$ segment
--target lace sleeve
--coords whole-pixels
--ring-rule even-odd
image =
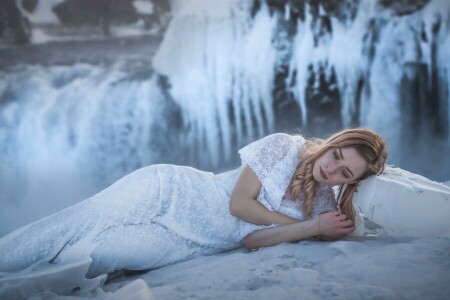
[[[303,137],[299,136],[293,136],[281,133],[277,133],[268,136],[254,142],[239,150],[240,157],[243,165],[248,165],[256,175],[262,184],[259,200],[266,205],[270,205],[269,209],[276,210],[279,208],[282,198],[287,188],[293,174],[299,162],[300,156],[300,151],[304,143]]]
[[[338,209],[337,204],[335,198],[335,194],[332,187],[328,185],[320,183],[316,188],[316,191],[313,202],[313,210],[311,216],[311,218],[323,213],[336,210]]]

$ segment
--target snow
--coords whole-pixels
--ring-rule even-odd
[[[388,235],[373,238],[349,238],[335,242],[304,241],[296,244],[282,244],[274,247],[251,251],[240,249],[215,255],[197,258],[151,271],[141,275],[119,277],[101,287],[92,287],[91,292],[85,294],[77,293],[68,294],[72,297],[88,297],[98,299],[110,299],[116,294],[127,295],[126,300],[133,294],[141,295],[140,299],[202,299],[290,299],[298,297],[305,299],[444,299],[450,290],[448,283],[450,279],[448,251],[450,242],[450,238],[394,238]],[[65,299],[56,294],[47,292],[33,299]],[[68,270],[59,276],[70,279],[72,272]]]
[[[449,239],[394,239],[387,236],[373,239],[351,239],[335,242],[304,241],[297,244],[285,244],[250,252],[239,250],[224,254],[200,258],[153,271],[139,277],[147,282],[155,299],[290,299],[298,297],[304,299],[404,299],[445,298],[449,290],[448,283],[450,276],[446,268],[450,263],[444,251],[448,249]],[[112,291],[135,278],[122,278],[109,284],[106,288]]]
[[[0,273],[0,297],[20,296],[25,297],[34,295],[32,299],[66,299],[92,298],[99,299],[201,299],[290,299],[300,296],[305,299],[432,299],[444,299],[450,291],[448,283],[450,279],[449,267],[450,235],[448,218],[450,203],[450,187],[398,168],[388,167],[383,176],[371,178],[363,182],[355,199],[357,206],[365,213],[374,206],[373,215],[366,214],[365,236],[351,236],[332,242],[309,240],[251,251],[241,248],[208,256],[199,257],[135,275],[116,274],[105,284],[105,275],[89,279],[83,277],[91,262],[90,257],[65,264],[38,263],[25,270],[12,275]],[[384,225],[382,229],[371,221],[376,221]]]
[[[17,4],[22,13],[28,18],[31,23],[36,24],[58,24],[60,23],[56,15],[54,14],[53,9],[55,6],[65,1],[63,0],[47,0],[43,1],[37,1],[37,5],[34,12],[30,13],[22,7],[22,1],[16,1]]]
[[[381,226],[392,234],[414,236],[435,236],[450,235],[450,188],[444,184],[432,181],[422,176],[397,168],[388,167],[381,176],[373,177],[366,180],[359,188],[354,199],[354,203],[367,218]]]
[[[149,1],[137,0],[136,0],[132,3],[134,7],[140,14],[149,14],[147,15],[153,14],[153,3]]]

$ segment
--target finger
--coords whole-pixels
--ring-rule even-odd
[[[353,232],[356,228],[355,226],[353,226],[349,227],[343,228],[338,231],[338,233],[343,235],[344,236],[349,234]]]
[[[347,220],[348,218],[346,215],[341,213],[342,214],[337,215],[338,220],[341,221]]]
[[[341,227],[348,227],[353,225],[353,224],[352,220],[348,219],[344,221],[340,221],[342,222],[338,225]]]

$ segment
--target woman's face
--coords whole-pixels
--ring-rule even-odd
[[[367,169],[367,163],[359,153],[353,148],[332,148],[327,151],[314,162],[313,169],[313,176],[316,181],[319,182],[331,185],[339,185],[347,183],[356,182],[364,174]]]

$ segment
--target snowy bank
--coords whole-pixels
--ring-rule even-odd
[[[250,252],[241,249],[219,255],[199,258],[152,271],[138,277],[148,283],[154,299],[337,299],[445,299],[450,291],[449,255],[450,238],[425,238],[421,239],[392,237],[385,235],[377,238],[357,238],[331,242],[304,241],[296,244],[285,244]],[[133,281],[137,277],[124,277],[105,286],[106,290],[112,291]]]
[[[315,299],[445,299],[450,292],[450,240],[449,227],[450,187],[397,168],[388,167],[381,176],[364,181],[359,189],[355,203],[366,216],[364,236],[352,236],[333,242],[309,240],[251,251],[242,248],[213,255],[200,257],[131,276],[118,273],[105,284],[105,275],[90,279],[84,277],[90,263],[90,259],[63,265],[52,265],[48,263],[39,263],[16,274],[0,274],[0,299],[22,299],[34,295],[32,299],[77,299],[81,298],[112,299],[288,299],[296,298]],[[373,221],[385,227],[383,231],[372,231]]]

